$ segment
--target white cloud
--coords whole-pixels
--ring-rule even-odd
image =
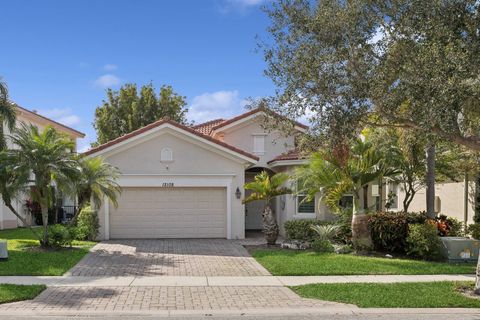
[[[238,90],[228,91],[224,90],[210,93],[204,93],[193,98],[189,107],[188,118],[198,123],[199,123],[219,118],[227,118],[240,113],[245,106],[247,102],[240,98]]]
[[[116,86],[120,84],[120,79],[114,75],[110,74],[105,74],[96,79],[93,83],[93,84],[95,87],[106,88]]]
[[[96,137],[95,134],[89,134],[87,133],[84,138],[78,140],[77,151],[77,152],[81,153],[85,152],[91,148],[91,143],[95,142],[96,141]]]
[[[231,12],[233,11],[243,13],[248,9],[251,8],[258,6],[266,2],[266,0],[225,0],[220,4],[219,9],[220,13],[226,14]]]
[[[113,71],[118,69],[118,66],[114,64],[107,64],[103,66],[103,69],[106,71]]]
[[[74,114],[71,108],[53,108],[51,109],[39,110],[38,113],[44,116],[62,124],[71,127],[76,125],[80,123],[81,122],[81,118],[77,115]]]

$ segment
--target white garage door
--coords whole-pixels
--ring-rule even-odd
[[[124,188],[118,202],[118,209],[110,205],[110,238],[226,238],[226,188],[201,188],[197,187],[187,188],[174,188]]]

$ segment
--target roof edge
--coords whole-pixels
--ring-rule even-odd
[[[259,157],[240,149],[221,141],[204,134],[190,127],[181,124],[171,120],[162,119],[148,125],[131,132],[108,142],[93,148],[83,153],[85,155],[91,155],[108,148],[113,146],[123,141],[125,141],[138,135],[149,131],[164,124],[169,124],[174,126],[189,133],[214,143],[253,160],[258,161]]]

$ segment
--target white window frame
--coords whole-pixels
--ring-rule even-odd
[[[256,134],[252,134],[253,140],[253,153],[257,155],[264,155],[266,151],[266,133],[260,133]],[[256,142],[259,141],[258,143]]]
[[[391,181],[388,184],[387,192],[386,197],[387,202],[389,197],[390,192],[393,192],[395,195],[396,200],[393,204],[388,210],[390,211],[394,211],[398,210],[399,204],[399,190],[400,186],[397,182]]]
[[[299,204],[300,197],[305,197],[308,195],[304,194],[299,194],[295,196],[296,210],[296,215],[297,217],[301,216],[308,217],[313,217],[313,219],[316,215],[316,207],[317,203],[316,202],[316,198],[314,197],[312,201],[313,201],[313,212],[299,212],[300,202]]]

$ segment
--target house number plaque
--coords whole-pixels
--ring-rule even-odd
[[[164,182],[163,184],[162,182],[162,187],[174,187],[174,183],[172,182]]]

